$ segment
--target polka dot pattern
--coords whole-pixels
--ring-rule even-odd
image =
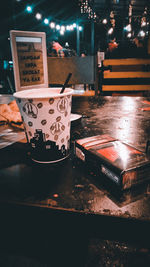
[[[36,146],[37,142],[47,142],[47,149],[51,147],[51,142],[54,143],[52,146],[53,147],[55,143],[57,148],[62,153],[63,157],[66,155],[66,151],[69,147],[70,141],[70,127],[71,97],[69,96],[62,96],[57,98],[38,99],[31,99],[33,98],[25,99],[17,99],[18,103],[18,107],[20,104],[21,110],[22,119],[27,130],[25,130],[27,138],[31,145],[33,150]],[[42,145],[39,143],[40,147]],[[38,119],[40,116],[40,120]],[[68,121],[69,118],[69,123]]]

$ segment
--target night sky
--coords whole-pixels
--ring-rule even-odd
[[[40,22],[36,19],[34,14],[38,12],[42,14],[44,18],[48,18],[58,24],[70,24],[76,21],[81,18],[80,9],[78,4],[78,0],[53,0],[55,1],[49,0],[28,0],[30,1],[22,0],[18,1],[14,0],[5,0],[0,10],[0,23],[1,21],[0,30],[0,58],[5,59],[10,59],[11,55],[9,39],[9,30],[38,31],[46,32],[47,39],[53,39],[56,35],[54,31],[50,29],[50,27],[44,24],[42,20]],[[67,36],[59,38],[63,45],[67,38],[73,47],[75,44],[75,34],[73,33],[69,35],[69,32]],[[33,6],[33,13],[29,14],[24,10],[28,4]]]

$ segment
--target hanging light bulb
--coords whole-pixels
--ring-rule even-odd
[[[105,24],[107,24],[107,19],[103,19],[102,23]]]
[[[39,20],[43,17],[42,16],[40,13],[36,13],[35,17],[37,17],[35,18]]]
[[[67,32],[68,31],[70,31],[70,26],[68,24],[66,27]]]
[[[108,34],[111,35],[113,32],[113,28],[111,28],[108,30]]]
[[[62,30],[60,30],[60,34],[63,35],[64,35],[64,31]]]
[[[145,37],[145,33],[142,29],[138,34],[138,36],[143,37]]]
[[[63,31],[64,33],[65,29],[65,26],[63,24],[60,28],[62,32]]]
[[[28,6],[27,5],[26,10],[28,13],[32,13],[32,6]]]
[[[60,30],[60,25],[56,25],[56,30]]]
[[[141,24],[141,28],[142,27],[146,26],[146,21],[143,20]]]
[[[45,17],[44,22],[47,26],[49,24],[49,20],[46,18]]]
[[[132,34],[131,36],[131,32],[130,31],[127,35],[128,38],[131,38]]]
[[[129,32],[131,31],[131,24],[129,24],[123,28],[125,29],[125,30]]]
[[[70,25],[70,29],[71,31],[75,29],[74,28],[73,25]]]
[[[55,27],[55,23],[53,22],[52,21],[49,25],[51,29],[54,29]]]

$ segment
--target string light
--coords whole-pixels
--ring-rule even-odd
[[[49,25],[51,29],[54,29],[55,27],[55,23],[53,22],[52,21]]]
[[[28,13],[32,13],[32,7],[31,6],[27,6],[26,9],[26,10]]]
[[[131,31],[131,24],[128,24],[128,25],[124,27],[124,31],[125,30],[129,32]]]
[[[46,18],[45,17],[44,22],[47,26],[49,24],[49,20]]]
[[[67,31],[70,31],[70,25],[67,25],[66,28]]]
[[[65,26],[63,24],[60,28],[60,30],[64,32],[65,30]]]
[[[60,30],[60,25],[56,25],[56,30]]]
[[[102,23],[105,24],[107,24],[107,19],[103,19]]]
[[[147,25],[145,21],[142,21],[141,26],[142,27],[146,26]]]
[[[93,0],[80,0],[80,10],[82,14],[87,14],[88,19],[93,19],[94,21],[99,18],[98,17],[96,13],[94,11],[92,7]],[[49,19],[45,18],[43,21],[45,25],[49,25],[49,26],[51,29],[59,31],[62,36],[66,30],[68,31],[72,31],[77,27],[76,23],[74,23],[70,25],[65,25],[60,26],[59,24],[55,25],[57,24],[53,21],[49,23]],[[141,18],[139,17],[141,21],[141,28],[144,28],[144,31],[141,29],[138,34],[138,36],[143,37],[146,35],[147,29],[149,24],[147,20],[147,14],[148,10],[146,6],[145,8]],[[132,28],[132,21],[133,17],[132,10],[132,6],[133,5],[129,4],[128,18],[129,24],[124,27],[124,31],[125,30],[128,32],[126,36],[129,38],[133,35],[131,34]],[[108,31],[108,33],[109,35],[113,33],[115,26],[116,21],[115,23],[114,11],[111,11],[110,14],[110,21],[111,27]],[[33,11],[31,4],[26,7],[26,11],[29,13],[32,13]],[[36,13],[35,17],[38,20],[42,19],[42,15],[40,13]],[[107,18],[104,18],[104,19],[100,21],[104,24],[106,24],[108,23]],[[77,26],[79,27],[79,31],[82,31],[82,27],[81,26]]]
[[[73,31],[74,29],[73,25],[70,25],[70,30]]]
[[[127,35],[128,38],[131,38],[132,35],[130,31]]]
[[[93,20],[97,19],[97,15],[96,14],[93,10],[91,6],[92,6],[92,0],[80,0],[80,12],[83,14],[87,14],[89,20],[90,19],[95,19]]]
[[[138,34],[139,37],[145,37],[145,33],[142,29]]]
[[[35,18],[39,20],[43,17],[42,16],[40,13],[36,13],[35,17],[37,17]]]
[[[60,34],[63,35],[64,35],[64,31],[62,30],[60,30]]]
[[[49,26],[51,29],[59,31],[61,35],[65,35],[64,34],[66,30],[69,31],[74,31],[72,30],[76,29],[77,25],[78,24],[74,23],[70,25],[61,25],[57,24],[56,26],[56,23],[52,21],[49,24],[49,20],[48,18],[44,18],[43,21],[45,25],[49,25]],[[38,20],[42,19],[42,17],[41,12],[40,14],[39,12],[35,14],[36,19]],[[26,10],[28,13],[32,13],[32,6],[28,6],[27,5]],[[80,26],[79,25],[79,30],[82,31],[82,27]]]
[[[113,32],[113,28],[112,27],[108,30],[108,34],[111,35]]]
[[[136,21],[141,19],[141,28],[143,28],[144,28],[144,31],[142,33],[142,29],[141,30],[138,35],[138,36],[143,37],[146,35],[147,35],[148,29],[148,20],[147,22],[148,16],[147,18],[148,12],[148,7],[145,7],[144,10],[143,14],[141,15],[135,16],[133,10],[133,6],[132,1],[129,1],[130,3],[128,7],[128,25],[127,25],[123,28],[126,32],[127,30],[127,35],[126,35],[128,38],[135,37],[136,33],[136,29],[135,31],[134,28],[132,33],[132,23]],[[102,23],[102,24],[106,24],[108,23],[107,18],[105,18],[101,20],[98,16],[93,10],[92,6],[94,1],[92,0],[79,0],[80,10],[81,14],[87,14],[88,18],[88,19],[92,19]],[[109,19],[111,27],[107,32],[109,35],[112,34],[115,28],[116,21],[115,18],[115,11],[111,11],[109,17]],[[119,3],[119,0],[113,0],[114,5]],[[142,16],[142,19],[141,17]]]

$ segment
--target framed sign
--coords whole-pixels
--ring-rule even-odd
[[[35,32],[19,31],[12,30],[10,33],[11,48],[12,54],[14,74],[16,90],[17,91],[34,88],[43,87],[48,87],[48,78],[47,59],[46,38],[46,34],[43,32]]]

